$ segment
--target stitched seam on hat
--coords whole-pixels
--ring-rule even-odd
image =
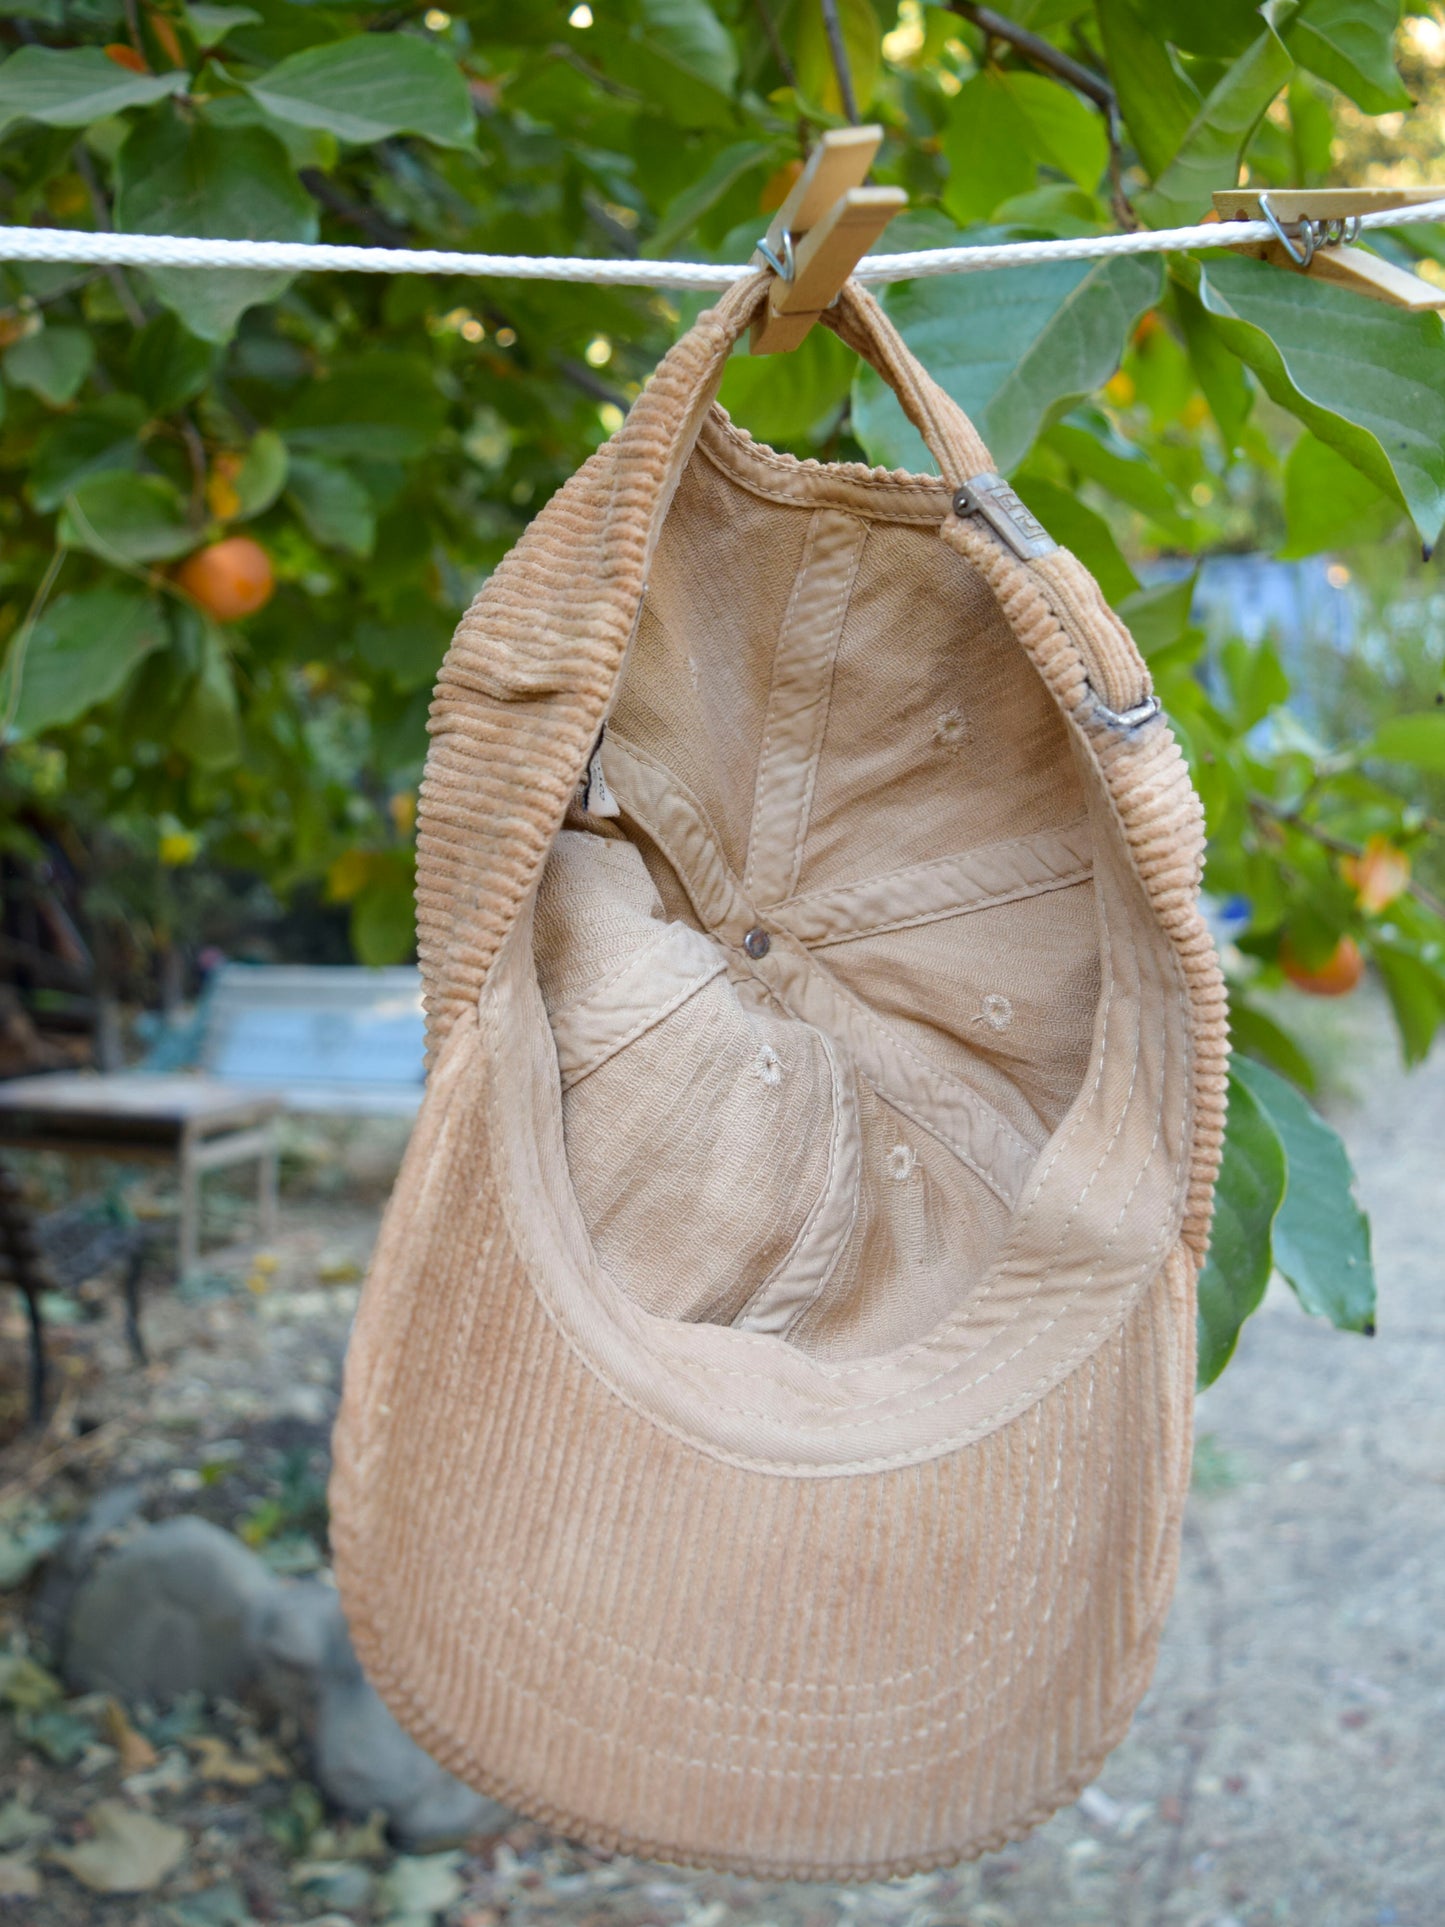
[[[610,1037],[576,1068],[563,1074],[563,1088],[570,1091],[628,1046],[653,1029],[713,982],[726,968],[720,957],[706,974],[699,974],[683,985],[663,1004],[649,1009],[625,1032],[615,1037]]]
[[[548,1010],[549,1021],[554,1025],[584,1007],[613,987],[648,958],[656,949],[673,941],[673,924],[669,922],[661,926],[659,930],[602,976],[589,982],[579,993],[565,1002]]]
[[[511,1179],[510,1160],[502,1158],[502,1192],[515,1252],[530,1289],[547,1318],[588,1374],[636,1416],[708,1457],[752,1471],[791,1476],[855,1476],[945,1458],[997,1432],[1032,1404],[1040,1393],[1058,1385],[1090,1351],[1097,1336],[1121,1325],[1160,1273],[1141,1269],[1142,1286],[1121,1309],[1115,1304],[1063,1358],[999,1410],[955,1438],[868,1460],[820,1465],[792,1460],[767,1460],[719,1447],[636,1400],[584,1350],[556,1308],[530,1281],[537,1270],[523,1230],[525,1222]],[[980,1385],[1032,1347],[1063,1315],[1062,1310],[1031,1338],[984,1373],[936,1399],[896,1408],[902,1417],[947,1403]],[[1162,1081],[1161,1101],[1151,1147],[1116,1222],[1115,1232],[1104,1249],[1110,1249],[1162,1131]],[[775,1421],[775,1415],[747,1407],[715,1406],[720,1415]],[[756,1375],[689,1360],[688,1370],[756,1380]],[[834,1423],[830,1430],[835,1432],[878,1423],[873,1417]],[[1166,1225],[1155,1235],[1145,1261],[1152,1261],[1169,1233]],[[1074,1303],[1096,1276],[1097,1266],[1070,1295],[1065,1308]],[[499,1141],[506,1142],[497,1127],[494,1092],[489,1107]],[[939,1383],[953,1367],[947,1367],[921,1384]],[[488,1010],[484,1022],[495,1033],[495,1013]],[[866,1403],[875,1407],[889,1402],[889,1393]],[[1042,1284],[1057,1268],[1056,1263],[1038,1280]],[[660,1361],[663,1371],[669,1370],[672,1361]],[[1176,1182],[1176,1196],[1184,1182]]]
[[[901,867],[857,883],[834,884],[790,896],[771,908],[779,915],[789,911],[811,909],[867,892],[908,886],[916,880],[922,882],[937,874],[971,863],[999,864],[1018,856],[1026,862],[1031,859],[1048,873],[1039,885],[1047,889],[1052,878],[1062,873],[1049,853],[1053,848],[1068,851],[1067,867],[1072,873],[1081,865],[1092,871],[1092,858],[1081,855],[1070,846],[1089,831],[1086,814],[1057,827],[1049,827],[1033,833],[1010,837]],[[1018,879],[1024,888],[1032,887],[1034,878]]]
[[[957,1092],[960,1102],[976,1112],[1000,1142],[1032,1165],[1039,1152],[981,1095],[963,1080],[924,1057],[842,984],[805,946],[794,944],[793,954],[825,980],[831,990],[858,1012],[867,1025],[892,1051],[916,1064],[929,1080]],[[669,860],[701,917],[702,911],[688,867],[666,828],[640,814],[635,799],[627,798],[624,786],[614,784],[626,814],[639,824]],[[927,1127],[1012,1210],[1018,1202],[980,1160],[969,1154],[951,1138],[931,1125]],[[619,748],[664,776],[675,795],[690,804],[695,801],[666,767],[628,741],[619,739]],[[753,912],[724,858],[710,823],[700,808],[696,812],[698,830],[713,841],[712,853],[738,898]],[[752,971],[795,1016],[799,1016],[768,974]],[[899,1107],[914,1115],[905,1103]]]
[[[857,927],[839,935],[815,936],[805,940],[809,951],[839,948],[855,941],[947,921],[1034,898],[1089,882],[1094,874],[1091,865],[1029,885],[1023,885],[975,896],[963,902],[919,912],[914,915]],[[778,922],[786,920],[778,913]]]
[[[741,887],[760,904],[789,895],[798,877],[798,867],[832,695],[832,678],[844,621],[867,536],[867,523],[836,509],[819,509],[807,525],[807,539],[776,640],[763,739],[753,791],[753,814]],[[794,834],[782,887],[775,892],[770,874],[776,854],[771,845],[785,815],[794,816]],[[834,569],[840,560],[845,566],[832,602],[821,619],[814,606],[809,575]],[[789,799],[786,778],[796,770],[796,759],[788,759],[779,772],[773,758],[774,738],[806,753],[802,795]],[[787,710],[788,683],[813,681],[811,701]],[[851,525],[848,549],[836,546],[840,521]]]
[[[795,891],[801,866],[803,846],[810,820],[820,758],[826,735],[837,663],[844,625],[868,536],[866,523],[861,538],[853,550],[833,607],[829,612],[828,624],[832,632],[826,658],[826,673],[820,677],[819,710],[807,763],[803,797],[797,812],[784,897]]]
[[[813,458],[799,459],[757,441],[736,425],[720,405],[714,404],[715,413],[705,424],[696,448],[717,472],[752,493],[800,509],[828,504],[828,489],[875,491],[881,495],[915,492],[938,498],[920,502],[914,514],[888,516],[885,509],[870,520],[924,526],[940,523],[950,508],[950,489],[945,479],[851,463],[820,463]],[[796,492],[782,486],[771,488],[749,469],[755,463],[796,477],[803,486]],[[712,446],[711,436],[723,438],[726,449]]]
[[[874,1408],[868,1417],[843,1420],[833,1418],[826,1428],[830,1435],[877,1423],[876,1409],[887,1404],[901,1418],[948,1403],[976,1389],[1020,1358],[1058,1324],[1097,1276],[1098,1263],[1069,1295],[1062,1307],[1021,1345],[1005,1355],[984,1372],[933,1399],[899,1404],[894,1393],[885,1393],[852,1409]],[[1041,1285],[1054,1275],[1073,1220],[1103,1168],[1131,1110],[1137,1083],[1139,1055],[1136,1051],[1128,1085],[1112,1137],[1100,1153],[1091,1179],[1073,1202],[1055,1248],[1055,1259],[1036,1280]],[[1101,1250],[1100,1259],[1114,1246],[1134,1196],[1151,1164],[1163,1127],[1165,1080],[1161,1078],[1155,1123],[1150,1145],[1115,1221],[1113,1232]],[[1113,1313],[1098,1322],[1065,1358],[1069,1363],[1083,1357],[1099,1332],[1107,1329]],[[713,1408],[721,1415],[769,1420],[775,1415],[745,1406],[719,1405]],[[1169,1234],[1169,1223],[1175,1215],[1173,1211],[1152,1240],[1143,1264],[1151,1265]],[[705,1361],[690,1361],[689,1370],[701,1370],[721,1375],[755,1379],[756,1375],[711,1365]],[[1105,1062],[1108,1016],[1112,1014],[1113,995],[1111,990],[1099,1058],[1098,1072],[1090,1092],[1091,1101],[1096,1094]],[[1022,1403],[1005,1409],[1005,1418],[991,1414],[991,1426],[995,1428],[1014,1410],[1023,1408],[1046,1379],[1046,1375],[1021,1395]],[[943,1381],[955,1368],[951,1365],[914,1385],[913,1392]],[[970,1300],[970,1313],[997,1283],[997,1272],[984,1291]],[[870,1369],[864,1366],[848,1368],[827,1375],[835,1379]],[[1176,1207],[1180,1189],[1187,1177],[1181,1161],[1181,1175],[1176,1180]],[[874,1463],[883,1464],[904,1462],[915,1455],[908,1454]],[[1008,1324],[1017,1324],[1025,1308],[1019,1304]],[[927,1340],[910,1349],[910,1355],[930,1348]],[[1062,1155],[1063,1144],[1057,1145],[1054,1156]],[[1082,1124],[1082,1112],[1075,1119],[1076,1129]],[[1101,917],[1107,917],[1100,898]],[[862,1465],[848,1470],[865,1470]],[[1141,1275],[1150,1276],[1141,1266]],[[936,1449],[933,1456],[944,1455]]]

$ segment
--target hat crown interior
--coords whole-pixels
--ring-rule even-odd
[[[638,620],[599,751],[608,808],[573,806],[542,876],[534,920],[534,961],[558,1052],[568,1173],[600,1267],[645,1313],[766,1333],[824,1361],[891,1353],[959,1314],[998,1253],[1037,1161],[1088,1075],[1101,985],[1101,934],[1088,795],[1062,715],[978,569],[938,536],[950,505],[943,481],[799,462],[752,443],[714,409],[692,450],[659,533]]]

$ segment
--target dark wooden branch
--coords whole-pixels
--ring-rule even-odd
[[[1108,138],[1112,212],[1122,229],[1134,231],[1140,225],[1124,189],[1121,123],[1115,91],[1106,77],[1071,57],[1045,39],[986,6],[974,4],[972,0],[945,0],[946,9],[971,22],[988,36],[1004,42],[1032,64],[1059,79],[1099,106],[1105,117]]]
[[[1059,78],[1109,113],[1117,107],[1114,90],[1106,78],[1087,68],[1040,36],[986,6],[973,4],[973,0],[946,0],[946,9],[969,21],[990,37],[1004,42],[1033,64]]]
[[[1363,846],[1337,836],[1293,811],[1281,808],[1270,799],[1258,794],[1251,794],[1248,800],[1251,813],[1259,820],[1272,826],[1295,829],[1327,851],[1358,860],[1366,854]],[[1412,877],[1404,890],[1435,916],[1445,920],[1445,903]]]
[[[411,245],[411,236],[378,211],[350,198],[317,168],[304,168],[298,173],[301,183],[314,200],[339,220],[357,229],[378,245],[393,248],[404,248]]]
[[[857,100],[847,54],[846,45],[836,0],[819,0],[841,102],[846,119],[854,127],[860,122]]]

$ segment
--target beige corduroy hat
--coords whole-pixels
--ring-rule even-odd
[[[943,480],[798,461],[753,443],[711,405],[729,351],[762,299],[762,279],[741,283],[668,354],[621,429],[544,510],[465,615],[439,678],[420,817],[418,911],[432,1050],[429,1090],[381,1236],[348,1359],[333,1486],[337,1572],[359,1656],[387,1703],[424,1748],[477,1787],[591,1843],[773,1876],[874,1878],[947,1863],[1003,1843],[1078,1794],[1120,1737],[1148,1680],[1173,1580],[1190,1448],[1194,1301],[1222,1132],[1226,1026],[1213,949],[1197,913],[1200,813],[1139,655],[1089,577],[1001,483],[971,425],[921,370],[871,299],[851,283],[827,320],[889,380],[938,461]]]

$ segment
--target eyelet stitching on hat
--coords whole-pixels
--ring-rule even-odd
[[[858,1462],[807,1468],[795,1461],[763,1460],[723,1450],[639,1404],[610,1377],[599,1370],[550,1303],[531,1287],[537,1303],[584,1369],[639,1418],[711,1457],[757,1471],[798,1475],[807,1469],[825,1476],[858,1476],[910,1464],[928,1463],[960,1451],[1001,1429],[1031,1405],[1039,1392],[1061,1382],[1094,1349],[1093,1340],[1108,1329],[1113,1313],[1093,1325],[1059,1366],[1035,1380],[990,1420],[983,1432],[971,1428],[954,1441],[934,1442],[930,1448]],[[1019,1346],[985,1372],[938,1397],[896,1408],[905,1417],[947,1403],[984,1383],[1031,1348],[1060,1321],[1067,1309],[1079,1300],[1097,1273],[1097,1265],[1070,1294],[1063,1309]],[[502,1158],[502,1193],[508,1206],[512,1244],[529,1282],[535,1266],[527,1257],[528,1245],[522,1226],[525,1222],[512,1182],[509,1158]],[[1139,1275],[1143,1284],[1123,1307],[1120,1324],[1149,1289],[1158,1283],[1162,1267],[1154,1261],[1169,1235],[1176,1211],[1172,1209],[1147,1250]],[[1163,1127],[1163,1083],[1151,1144],[1115,1221],[1115,1233],[1102,1249],[1110,1250],[1140,1182],[1152,1161]],[[1115,1132],[1094,1170],[1096,1178],[1104,1156],[1122,1130],[1137,1084],[1137,1055]],[[757,1374],[715,1366],[701,1360],[691,1360],[688,1370],[753,1380]],[[741,1406],[718,1406],[714,1408],[722,1416],[767,1419],[774,1415]],[[831,1429],[836,1432],[876,1423],[872,1417],[836,1422]],[[1090,1096],[1096,1095],[1106,1058],[1102,1039],[1098,1068]],[[1187,1173],[1176,1175],[1175,1203],[1177,1207],[1181,1192],[1187,1195]],[[943,1380],[951,1366],[912,1387],[916,1391]],[[897,1356],[910,1356],[931,1346],[935,1334]],[[867,1364],[825,1375],[839,1378],[870,1369]],[[874,1407],[891,1402],[893,1393],[863,1403]],[[1072,1212],[1054,1250],[1061,1250],[1072,1220]],[[1055,1261],[1038,1277],[1041,1284],[1058,1269]],[[484,1020],[495,1029],[496,1013],[487,1009]],[[1020,1307],[1009,1322],[1016,1325],[1023,1312]],[[1181,993],[1187,1023],[1189,1000]],[[1082,1112],[1075,1117],[1075,1130],[1082,1124]],[[1093,1185],[1092,1178],[1074,1208]],[[1062,1154],[1062,1143],[1056,1148],[1055,1157]]]

